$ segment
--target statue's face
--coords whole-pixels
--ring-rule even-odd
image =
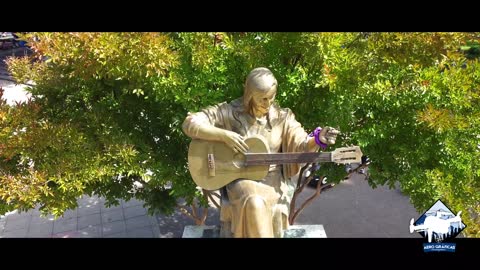
[[[272,87],[269,91],[263,91],[255,90],[254,89],[252,98],[253,112],[256,117],[260,117],[265,116],[268,112],[270,107],[273,103],[275,99],[276,91],[276,87]]]

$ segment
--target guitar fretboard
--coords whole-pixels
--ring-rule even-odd
[[[302,163],[325,162],[332,162],[332,153],[328,152],[316,153],[318,152],[309,152],[305,153],[270,153],[272,154],[264,153],[246,153],[245,166],[260,165],[282,164],[293,163]]]

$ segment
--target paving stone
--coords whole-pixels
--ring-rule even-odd
[[[128,219],[133,217],[145,215],[147,214],[147,210],[140,205],[139,205],[123,209],[124,213],[125,219]]]
[[[101,214],[103,223],[107,223],[116,221],[120,220],[124,220],[124,216],[123,211],[122,209],[117,209],[117,210],[106,212],[102,212]]]
[[[134,229],[143,227],[148,226],[152,226],[152,222],[150,217],[146,215],[142,216],[140,216],[133,218],[132,218],[125,220],[127,228],[127,231],[130,231]]]
[[[127,237],[132,238],[153,238],[153,232],[151,226],[145,226],[147,227],[138,228],[128,231],[127,229]]]
[[[80,216],[78,218],[78,229],[82,229],[89,226],[90,225],[100,225],[102,222],[100,213],[95,213],[95,214]]]
[[[122,232],[126,232],[126,225],[124,220],[120,220],[114,222],[104,223],[102,226],[102,231],[104,236],[113,234],[117,234]]]

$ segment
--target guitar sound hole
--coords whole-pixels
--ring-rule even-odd
[[[244,167],[245,165],[245,157],[244,155],[240,153],[236,153],[233,158],[233,163],[235,167],[240,168]]]

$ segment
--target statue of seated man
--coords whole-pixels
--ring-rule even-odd
[[[243,96],[229,103],[225,102],[205,108],[199,112],[188,114],[182,126],[184,133],[192,138],[210,141],[222,141],[236,153],[244,153],[248,152],[248,146],[244,141],[247,137],[260,135],[266,140],[271,153],[288,152],[311,152],[318,151],[320,146],[325,147],[330,144],[334,144],[339,131],[331,127],[317,128],[315,134],[308,134],[297,120],[291,110],[287,108],[280,108],[275,101],[277,90],[277,80],[269,69],[261,67],[252,70],[246,78]],[[226,237],[283,237],[283,233],[288,227],[289,206],[293,195],[294,185],[290,178],[299,172],[301,164],[286,164],[282,165],[270,165],[267,175],[263,181],[256,181],[245,179],[238,179],[231,182],[221,189],[222,200],[220,215],[222,235]]]

